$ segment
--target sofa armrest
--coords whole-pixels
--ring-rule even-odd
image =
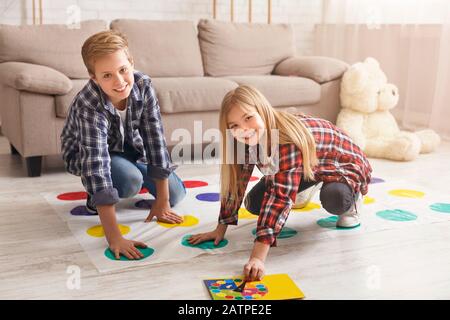
[[[348,68],[348,64],[340,60],[334,58],[318,56],[306,56],[304,57],[293,57],[285,59],[276,66],[274,70],[274,75],[289,76],[296,76],[308,78],[317,82],[320,84],[340,78]]]
[[[63,95],[69,92],[73,86],[72,81],[67,76],[56,70],[45,66],[20,62],[5,62],[0,64],[0,83],[4,85],[12,87],[18,90],[28,91],[38,93],[54,95]]]

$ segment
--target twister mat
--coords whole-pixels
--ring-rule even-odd
[[[145,257],[139,260],[128,261],[124,256],[121,260],[115,260],[108,247],[98,216],[89,215],[85,208],[86,194],[79,190],[68,190],[64,192],[41,194],[68,225],[70,229],[99,271],[106,272],[137,266],[188,260],[201,254],[222,254],[240,250],[251,250],[253,244],[256,227],[257,216],[251,214],[242,207],[239,212],[239,226],[229,226],[225,239],[216,247],[211,241],[195,246],[190,245],[187,241],[190,235],[213,230],[216,227],[220,205],[219,198],[219,175],[189,177],[184,180],[187,190],[186,198],[172,209],[184,217],[184,223],[177,225],[159,223],[154,220],[148,224],[144,222],[151,206],[152,198],[145,190],[133,198],[120,201],[116,207],[117,217],[121,232],[129,239],[146,242],[148,249],[141,249]],[[308,206],[302,209],[293,209],[282,232],[279,236],[278,246],[297,244],[301,246],[301,242],[328,238],[332,238],[382,230],[450,220],[450,194],[445,194],[400,180],[391,180],[386,177],[379,177],[372,180],[361,211],[361,226],[351,229],[336,228],[337,217],[329,214],[321,207],[318,192]],[[255,174],[249,183],[248,191],[260,178]]]

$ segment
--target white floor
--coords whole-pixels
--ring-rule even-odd
[[[56,157],[45,158],[43,176],[36,178],[27,178],[23,162],[19,157],[10,155],[8,141],[0,135],[0,298],[5,299],[210,299],[201,281],[206,278],[239,274],[249,255],[250,250],[219,256],[203,255],[185,263],[148,266],[107,274],[99,274],[66,225],[39,194],[42,192],[71,188],[75,191],[82,188],[79,179],[64,172],[61,161]],[[361,235],[307,242],[300,245],[280,246],[271,250],[266,266],[267,273],[287,273],[306,294],[307,299],[450,299],[450,222],[445,222],[370,233]],[[444,143],[436,153],[422,156],[414,162],[402,163],[371,159],[375,177],[403,178],[450,195],[450,143]],[[184,178],[208,172],[216,172],[217,166],[181,166],[176,172]],[[78,266],[81,271],[81,289],[68,289],[67,282],[71,275],[67,273],[68,266]]]

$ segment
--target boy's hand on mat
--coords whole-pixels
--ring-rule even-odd
[[[227,227],[226,225],[219,225],[214,231],[192,235],[188,240],[189,244],[196,245],[209,240],[214,240],[214,245],[217,245],[216,246],[223,240]]]
[[[146,244],[142,242],[130,240],[124,238],[120,238],[120,239],[112,241],[109,247],[114,254],[116,259],[119,260],[120,258],[120,253],[126,257],[131,260],[144,258],[144,255],[135,247],[148,248]]]
[[[146,219],[145,222],[150,222],[155,216],[157,219],[157,221],[165,223],[176,224],[181,223],[183,222],[183,218],[177,214],[171,209],[169,201],[165,201],[161,203],[160,203],[156,201],[155,202],[152,207],[150,213]]]
[[[265,273],[265,269],[264,262],[261,260],[257,258],[252,257],[249,260],[245,265],[244,268],[245,281],[258,281],[262,279]]]

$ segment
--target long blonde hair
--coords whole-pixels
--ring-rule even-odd
[[[239,106],[245,109],[255,109],[264,122],[269,142],[271,129],[278,129],[279,143],[284,144],[294,143],[301,151],[303,155],[303,177],[307,180],[314,180],[314,175],[313,168],[318,162],[316,154],[316,144],[313,136],[303,123],[297,119],[295,115],[285,112],[275,110],[261,93],[256,88],[246,85],[242,85],[227,93],[222,102],[219,118],[219,128],[223,138],[222,149],[221,176],[221,199],[227,199],[237,205],[236,200],[245,193],[243,184],[237,179],[241,176],[243,165],[236,162],[236,147],[238,143],[233,136],[232,140],[234,147],[234,162],[230,164],[227,160],[227,151],[229,147],[227,137],[227,117],[232,107]]]

